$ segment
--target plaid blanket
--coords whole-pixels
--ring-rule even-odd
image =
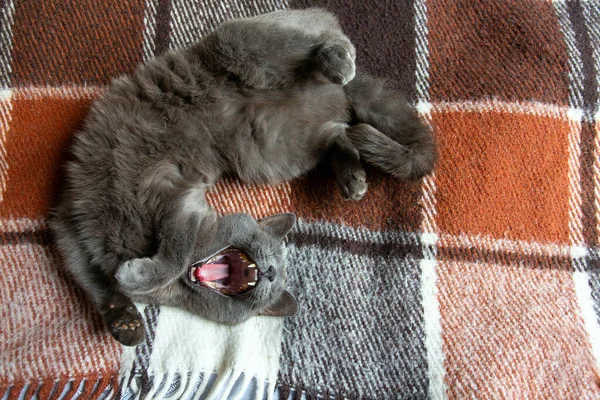
[[[502,1],[438,0],[365,1],[361,0],[76,0],[1,0],[0,5],[0,261],[3,273],[0,285],[0,393],[10,398],[72,398],[77,391],[92,399],[110,390],[116,395],[132,388],[121,370],[143,375],[156,352],[151,339],[128,355],[108,335],[87,300],[59,268],[60,260],[50,245],[46,217],[61,181],[60,170],[69,142],[93,100],[113,78],[154,55],[190,43],[227,18],[249,16],[278,9],[323,6],[337,14],[358,49],[358,65],[404,91],[435,129],[441,158],[434,174],[418,183],[400,183],[371,169],[369,193],[358,203],[343,202],[328,171],[319,169],[305,178],[276,187],[246,187],[230,181],[217,187],[210,199],[221,213],[244,210],[260,216],[275,210],[295,212],[301,219],[289,239],[290,285],[302,308],[298,316],[284,322],[278,370],[278,395],[314,398],[429,398],[600,399],[600,1],[506,0]],[[160,338],[161,328],[151,323],[161,311],[156,305],[144,308],[152,337]],[[168,390],[154,387],[154,394]]]

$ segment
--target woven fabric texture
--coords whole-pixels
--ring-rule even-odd
[[[300,221],[289,237],[290,285],[300,304],[299,315],[285,320],[278,383],[280,397],[334,398],[531,399],[600,399],[600,1],[344,0],[0,0],[0,262],[3,273],[0,290],[0,392],[15,400],[22,393],[44,399],[82,387],[86,399],[118,385],[123,350],[108,334],[86,298],[60,269],[60,258],[52,248],[47,227],[48,212],[61,182],[60,168],[71,140],[92,102],[112,79],[157,54],[189,44],[226,19],[250,16],[279,9],[321,6],[335,13],[357,48],[358,67],[384,78],[404,92],[434,128],[441,157],[434,174],[416,183],[400,182],[369,168],[369,192],[360,203],[342,201],[330,172],[323,169],[278,187],[249,187],[232,181],[219,184],[209,198],[219,212],[248,211],[259,217],[278,211],[295,211]],[[145,314],[159,316],[161,308],[151,308]]]

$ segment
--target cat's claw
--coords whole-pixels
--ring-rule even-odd
[[[348,83],[354,78],[356,73],[355,61],[355,54],[354,49],[350,43],[339,44],[325,45],[319,50],[316,58],[317,64],[324,75],[333,83],[344,85]]]

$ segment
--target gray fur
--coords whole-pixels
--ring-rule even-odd
[[[143,326],[134,328],[139,318],[130,300],[173,305],[222,323],[238,323],[254,315],[291,315],[297,304],[286,290],[283,238],[296,219],[287,213],[259,221],[240,213],[217,219],[204,198],[206,191],[222,176],[234,176],[246,182],[271,184],[300,176],[324,160],[329,160],[345,198],[361,199],[368,187],[361,158],[400,178],[417,178],[431,171],[436,157],[432,133],[398,94],[385,88],[380,81],[354,71],[355,50],[332,14],[318,9],[283,11],[226,23],[193,46],[165,54],[139,67],[132,75],[117,78],[92,107],[82,130],[77,134],[72,148],[73,158],[66,167],[67,184],[52,219],[52,227],[69,272],[99,308],[116,339],[129,346],[143,340]],[[250,296],[227,298],[189,283],[185,278],[190,264],[228,245],[238,246],[252,256],[263,272],[272,265],[276,273],[272,282],[263,278]]]

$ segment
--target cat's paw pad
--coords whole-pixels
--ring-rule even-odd
[[[118,282],[125,291],[134,294],[141,294],[149,292],[161,286],[162,282],[159,278],[159,266],[156,262],[149,258],[136,258],[128,261],[122,264],[118,269],[115,276]]]
[[[344,85],[351,81],[355,76],[356,71],[354,49],[352,45],[348,42],[346,43],[338,43],[330,45],[324,45],[317,54],[316,61],[322,73],[333,83]]]
[[[339,179],[338,178],[338,182],[341,188],[343,195],[345,199],[357,201],[363,198],[367,191],[368,185],[366,181],[366,172],[361,168],[357,169],[350,171]]]
[[[144,340],[145,330],[143,320],[136,307],[132,305],[110,309],[105,312],[104,317],[105,322],[112,336],[118,341],[124,345],[129,346],[134,346],[140,343]]]

